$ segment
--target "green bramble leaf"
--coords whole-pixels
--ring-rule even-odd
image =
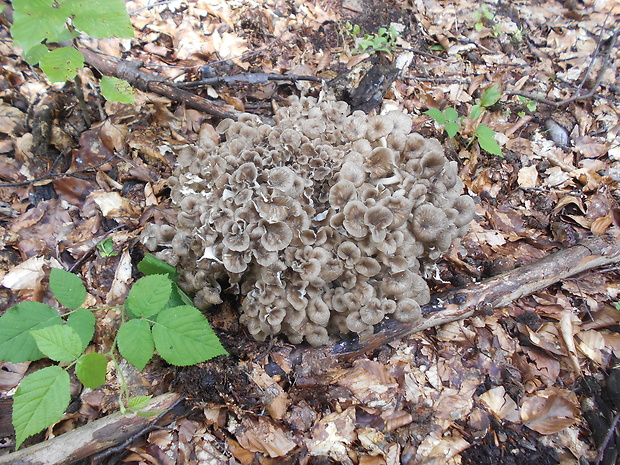
[[[501,147],[498,142],[494,138],[495,132],[487,126],[483,124],[480,124],[474,133],[477,137],[480,147],[489,153],[503,157]]]
[[[40,66],[51,82],[63,82],[67,80],[72,79],[77,75],[77,71],[84,67],[84,59],[81,53],[72,47],[62,47],[45,54],[40,61]]]
[[[13,397],[13,409],[12,420],[16,435],[16,450],[27,437],[37,433],[60,420],[70,402],[70,378],[67,372],[57,366],[50,366],[34,372],[23,379]]]
[[[423,113],[427,115],[434,119],[437,123],[441,125],[445,125],[446,121],[446,118],[443,112],[438,109],[434,108],[432,108],[428,110]]]
[[[153,337],[157,351],[162,358],[172,365],[184,366],[197,364],[217,356],[227,354],[205,317],[199,310],[191,306],[179,306],[163,310],[157,317],[157,320],[152,329]]]
[[[49,53],[48,47],[43,44],[39,44],[34,46],[24,53],[24,57],[27,63],[33,66],[38,65],[43,56]]]
[[[471,109],[469,114],[468,117],[469,118],[474,120],[479,118],[482,114],[484,110],[483,107],[478,104],[474,104]]]
[[[91,389],[95,389],[105,383],[107,370],[107,365],[108,361],[105,355],[97,353],[89,353],[81,356],[77,361],[75,371],[77,377],[84,386]]]
[[[460,128],[460,123],[456,122],[446,122],[445,127],[445,129],[449,137],[452,138],[457,134]]]
[[[91,341],[94,334],[96,319],[91,310],[80,308],[71,313],[68,318],[66,325],[74,329],[80,338],[82,345],[82,351],[84,351]]]
[[[0,360],[18,363],[37,360],[43,357],[43,353],[39,349],[30,331],[61,324],[63,320],[53,308],[38,302],[24,302],[9,309],[0,318]]]
[[[76,331],[71,327],[64,325],[55,325],[30,332],[34,338],[40,351],[47,357],[58,362],[71,362],[77,359],[82,352],[82,342]]]
[[[137,317],[149,318],[155,315],[165,308],[172,292],[172,284],[167,275],[152,275],[146,276],[140,279],[134,284],[127,297],[125,304],[125,308],[129,315],[134,315]]]
[[[129,38],[134,36],[132,26],[126,8],[124,0],[65,0],[62,5],[63,7],[73,19],[73,26],[94,38],[106,38],[110,37]]]
[[[70,309],[75,309],[80,307],[84,304],[86,297],[86,290],[80,278],[74,274],[58,268],[52,268],[49,279],[50,288],[58,301],[64,306]]]
[[[129,398],[127,405],[128,408],[134,410],[139,410],[145,408],[149,403],[152,398],[152,395],[147,395],[145,396],[136,396]]]
[[[172,281],[176,282],[178,275],[176,268],[150,254],[146,254],[142,260],[137,265],[138,270],[145,275],[167,275]]]
[[[100,89],[103,96],[106,100],[130,104],[134,104],[135,100],[132,87],[128,82],[114,77],[105,76],[101,78],[100,85]]]
[[[459,118],[457,111],[453,108],[449,107],[445,109],[444,113],[446,122],[457,122]]]
[[[120,327],[117,336],[117,342],[120,354],[130,363],[135,366],[138,370],[142,370],[152,357],[155,349],[153,338],[151,331],[150,325],[147,321],[140,319],[134,319],[126,322]]]
[[[479,104],[483,107],[488,107],[493,105],[501,98],[501,94],[498,89],[498,85],[494,85],[494,86],[485,90]]]
[[[63,40],[67,40],[66,34],[69,32],[66,26],[67,15],[64,10],[52,0],[15,0],[11,3],[14,9],[13,24],[11,27],[11,34],[15,42],[26,51],[46,40],[53,42],[59,42]]]

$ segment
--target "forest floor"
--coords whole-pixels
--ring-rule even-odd
[[[137,38],[89,40],[87,45],[114,57],[141,61],[146,69],[178,82],[197,80],[204,65],[220,76],[256,73],[308,75],[331,79],[369,59],[369,53],[356,53],[356,36],[347,32],[346,23],[360,26],[360,37],[394,25],[389,59],[406,63],[376,111],[403,108],[413,117],[415,132],[440,139],[449,158],[458,161],[466,191],[476,199],[477,212],[469,232],[440,263],[431,287],[433,293],[488,278],[534,261],[592,235],[614,233],[620,219],[620,117],[618,36],[620,5],[616,0],[485,2],[457,1],[301,0],[214,0],[151,2],[127,1]],[[620,332],[620,271],[612,266],[579,275],[491,312],[410,335],[351,360],[326,357],[322,351],[303,351],[281,339],[256,343],[236,321],[236,302],[231,298],[206,313],[230,354],[193,367],[172,368],[157,360],[131,377],[130,388],[139,394],[182,393],[193,410],[165,426],[136,437],[134,442],[102,459],[100,463],[195,464],[475,464],[613,464],[620,450]],[[181,147],[196,142],[201,126],[218,124],[220,119],[151,93],[136,91],[135,105],[103,102],[97,91],[97,71],[87,68],[80,73],[91,124],[85,122],[72,84],[50,85],[40,70],[27,66],[12,43],[5,20],[0,23],[0,310],[27,300],[53,302],[46,279],[50,266],[70,268],[84,279],[92,308],[119,304],[138,275],[135,266],[145,252],[137,239],[146,223],[173,219],[166,183]],[[214,85],[198,92],[227,108],[268,116],[292,94],[317,94],[321,84],[307,81]],[[76,392],[72,412],[29,444],[70,431],[118,409],[115,377],[110,372],[109,383],[97,390]],[[11,393],[33,364],[0,363],[0,455],[14,447],[10,423]],[[495,85],[501,96],[479,119],[464,118],[455,138],[450,138],[425,110],[453,108],[462,117]],[[488,154],[472,138],[480,121],[495,131],[504,156]],[[103,315],[94,343],[104,347],[112,313]]]

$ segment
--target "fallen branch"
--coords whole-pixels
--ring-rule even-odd
[[[137,433],[155,424],[171,409],[180,401],[180,395],[172,392],[158,396],[150,401],[145,410],[163,412],[159,415],[146,418],[131,414],[123,414],[118,412],[96,420],[86,425],[54,438],[0,457],[0,465],[19,464],[58,465],[71,464],[97,454],[107,449],[123,443]]]
[[[363,343],[346,341],[335,345],[331,348],[331,353],[341,358],[351,358],[407,335],[432,327],[467,318],[479,313],[492,313],[493,309],[508,305],[515,300],[546,288],[551,285],[585,271],[602,266],[620,262],[620,237],[613,235],[592,237],[580,244],[561,250],[535,262],[479,283],[475,283],[434,296],[429,304],[422,306],[422,319],[415,323],[407,324],[390,319],[381,324],[378,331]]]
[[[143,71],[141,62],[126,61],[103,55],[84,48],[79,48],[87,63],[98,70],[103,75],[113,76],[126,81],[134,87],[145,92],[153,92],[178,102],[183,103],[189,107],[221,118],[228,118],[237,119],[241,113],[236,110],[226,109],[199,96],[176,87],[174,83],[160,75]]]
[[[174,85],[179,88],[186,89],[197,88],[206,86],[221,85],[228,85],[240,83],[253,84],[262,84],[271,81],[301,81],[324,82],[322,78],[311,76],[292,74],[285,75],[270,73],[248,73],[229,76],[217,76],[204,79],[198,81],[183,83],[175,83]]]

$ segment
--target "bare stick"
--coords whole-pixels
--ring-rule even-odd
[[[122,443],[137,433],[155,424],[162,415],[145,418],[132,414],[122,414],[118,412],[94,421],[72,431],[32,446],[0,457],[0,465],[19,464],[60,465],[74,463]],[[158,396],[150,401],[145,410],[166,412],[173,408],[180,400],[180,396],[175,393],[169,393]]]
[[[620,262],[620,237],[613,235],[595,236],[578,245],[563,249],[542,259],[480,283],[475,283],[434,296],[430,303],[422,307],[423,317],[417,322],[406,324],[390,319],[381,324],[377,332],[364,342],[345,342],[334,345],[331,349],[331,353],[344,358],[348,358],[356,356],[407,335],[432,327],[470,317],[477,313],[489,313],[495,308],[506,306],[518,298],[526,296],[587,270],[614,263]]]

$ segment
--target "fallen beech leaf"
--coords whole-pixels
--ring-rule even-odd
[[[566,390],[549,388],[538,392],[533,396],[525,398],[521,407],[521,418],[525,426],[541,434],[554,434],[574,424],[578,421],[577,417],[579,410],[575,402],[571,402],[570,398],[572,393]]]
[[[520,421],[518,406],[510,396],[506,392],[504,386],[498,386],[487,391],[480,396],[480,399],[488,406],[490,411],[500,419],[509,421],[516,423]]]
[[[346,446],[352,443],[356,439],[355,428],[355,420],[356,416],[354,407],[350,407],[341,413],[332,413],[323,417],[314,428],[312,434],[312,438],[307,446],[310,455],[319,456],[326,456],[335,460],[344,461],[349,458]]]
[[[520,187],[527,188],[533,188],[537,186],[538,172],[535,165],[531,165],[533,166],[525,167],[520,169],[518,175],[518,182]]]
[[[599,331],[591,330],[586,331],[582,331],[578,333],[577,337],[579,341],[577,347],[582,353],[595,362],[601,365],[603,364],[602,351],[606,344],[604,338]]]
[[[257,423],[248,419],[243,421],[242,425],[236,432],[237,440],[241,446],[253,452],[265,453],[273,458],[285,456],[296,447],[296,443],[287,438],[282,428],[273,424],[263,417],[259,417]]]
[[[40,278],[42,278],[44,274],[43,267],[47,262],[45,258],[35,256],[12,268],[4,277],[1,282],[4,287],[15,290],[30,289],[35,289]]]

